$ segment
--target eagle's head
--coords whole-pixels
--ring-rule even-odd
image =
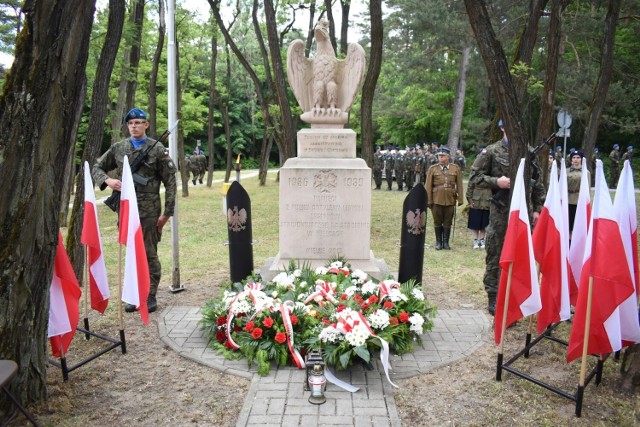
[[[318,42],[323,41],[329,40],[329,21],[324,18],[321,18],[316,25],[314,31],[314,36]]]

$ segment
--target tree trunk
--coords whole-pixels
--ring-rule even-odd
[[[98,156],[104,139],[104,130],[109,102],[109,88],[112,74],[122,34],[125,14],[125,0],[109,0],[109,13],[107,31],[95,74],[88,127],[84,149],[82,155],[82,160],[76,180],[76,190],[66,243],[67,251],[77,277],[82,279],[84,268],[84,252],[80,241],[82,229],[82,221],[84,213],[84,161],[88,162],[91,167]]]
[[[536,0],[530,2],[530,8],[527,23],[520,38],[519,38],[513,62],[513,64],[523,64],[529,67],[531,66],[533,52],[536,45],[538,30],[538,23],[546,6],[548,0]],[[517,92],[517,98],[520,102],[521,108],[524,104],[527,91],[527,81],[530,73],[528,73],[517,76],[515,83]]]
[[[137,77],[141,54],[142,34],[144,18],[144,14],[145,0],[138,0],[134,5],[133,14],[134,36],[129,53],[130,56],[129,61],[130,66],[129,73],[125,76],[126,80],[126,85],[125,112],[135,107],[136,102],[135,98],[137,86]]]
[[[325,0],[324,3],[325,4],[326,18],[329,22],[329,33],[330,39],[334,52],[338,52],[337,45],[335,35],[335,25],[333,17],[332,8],[332,0]]]
[[[608,9],[604,24],[604,31],[600,59],[601,66],[598,79],[594,88],[592,102],[588,112],[587,121],[583,142],[583,149],[585,153],[591,153],[597,140],[599,123],[606,100],[608,89],[611,81],[613,68],[613,53],[616,28],[621,4],[621,0],[610,0]],[[618,183],[611,183],[615,185]]]
[[[361,140],[361,156],[371,168],[373,160],[373,125],[372,118],[373,100],[377,83],[381,68],[383,47],[383,26],[381,0],[371,0],[370,5],[371,33],[371,43],[369,63],[363,86],[361,100],[361,127],[362,131]]]
[[[454,153],[459,144],[459,137],[463,115],[466,90],[466,80],[471,48],[466,46],[463,50],[460,62],[459,76],[458,83],[452,116],[449,134],[448,143],[449,148],[452,154]]]
[[[345,57],[347,53],[348,43],[348,37],[349,19],[351,0],[340,0],[341,8],[341,25],[340,48],[340,53],[342,57]]]
[[[262,147],[260,155],[259,180],[260,185],[262,186],[266,185],[266,181],[268,170],[269,154],[271,150],[272,144],[272,138],[264,134],[263,136]]]
[[[541,109],[534,144],[540,144],[553,130],[553,118],[558,67],[560,54],[561,30],[561,12],[567,0],[552,0],[552,8],[550,17],[548,34],[547,39],[547,59],[545,73],[543,94],[541,101]],[[549,176],[548,169],[548,149],[542,149],[538,155],[539,163],[542,169],[545,185],[547,185]]]
[[[0,213],[0,293],[0,353],[3,358],[18,362],[19,372],[8,388],[25,404],[46,398],[47,342],[47,329],[49,306],[49,290],[58,235],[58,216],[64,179],[64,164],[73,148],[78,115],[83,102],[85,73],[95,2],[90,0],[67,2],[48,0],[27,0],[23,5],[24,27],[18,38],[13,65],[6,77],[0,102]]]
[[[211,52],[210,74],[209,95],[209,102],[208,106],[209,110],[207,128],[209,157],[208,162],[207,187],[212,187],[215,155],[215,143],[214,120],[214,114],[216,99],[216,93],[215,89],[216,83],[216,72],[218,37],[218,33],[216,27],[212,25]]]
[[[309,7],[309,23],[306,41],[305,44],[305,57],[309,57],[314,37],[315,17],[316,4],[315,0],[311,0]]]
[[[290,102],[289,101],[285,79],[285,73],[283,68],[281,52],[279,47],[276,18],[272,0],[265,0],[264,4],[268,41],[272,66],[274,75],[274,82],[277,95],[277,102],[280,108],[281,120],[281,124],[283,135],[284,160],[295,156],[296,146],[296,134],[293,125]]]
[[[219,108],[221,112],[225,132],[226,146],[226,163],[225,178],[224,182],[229,182],[231,173],[233,157],[231,135],[228,110],[228,103],[231,96],[231,67],[229,51],[229,46],[225,44],[226,70],[226,80],[225,82],[228,89],[226,95],[226,99],[223,100],[222,97],[219,97]]]
[[[158,135],[157,126],[157,99],[156,95],[157,89],[157,82],[159,67],[163,49],[166,30],[165,15],[165,9],[164,0],[158,0],[158,42],[153,57],[149,83],[148,94],[149,135],[155,136]]]
[[[510,174],[511,182],[515,182],[515,177],[520,160],[527,155],[527,141],[524,130],[521,111],[517,96],[516,87],[509,71],[509,67],[502,47],[495,35],[486,7],[484,0],[464,0],[465,5],[478,47],[485,64],[492,89],[497,98],[497,103],[500,109],[510,143]],[[530,172],[528,166],[525,170],[525,176],[530,176]]]
[[[176,142],[177,140],[177,155],[182,179],[182,197],[189,197],[189,177],[186,169],[186,165],[184,145],[184,134],[182,126],[178,126]],[[180,69],[180,52],[178,39],[176,37],[175,44],[176,66],[176,93],[177,115],[178,120],[182,120],[182,87],[185,86],[181,84]],[[185,80],[189,78],[186,76]]]

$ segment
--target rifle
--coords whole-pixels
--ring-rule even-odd
[[[133,179],[134,182],[142,186],[147,186],[149,179],[137,173],[142,166],[144,164],[149,153],[155,146],[159,142],[164,142],[168,137],[176,128],[179,122],[179,119],[171,128],[166,130],[157,140],[138,155],[130,165]],[[119,212],[121,193],[120,191],[114,190],[110,196],[105,200],[104,204],[110,208],[114,212]],[[100,187],[100,190],[103,190],[108,186],[103,182]]]
[[[549,137],[545,138],[540,144],[532,149],[529,153],[531,160],[534,161],[536,155],[542,148],[547,147],[553,147],[554,142],[557,136],[556,133],[552,133]],[[498,189],[491,198],[491,202],[498,206],[503,208],[506,207],[506,202],[509,196],[509,189]],[[532,177],[532,181],[536,181],[539,177]],[[533,171],[538,171],[535,167]]]

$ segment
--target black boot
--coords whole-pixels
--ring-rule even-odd
[[[155,312],[157,309],[157,303],[156,296],[154,295],[149,294],[149,295],[147,299],[147,304],[148,312],[151,313]]]
[[[194,178],[192,181],[193,185],[196,185],[196,181]]]
[[[124,309],[125,309],[126,312],[131,313],[136,311],[136,306],[132,304],[126,304]]]
[[[489,294],[488,297],[488,304],[487,309],[489,313],[490,314],[494,316],[495,316],[496,306],[496,295],[493,295]]]
[[[451,248],[449,245],[449,241],[451,232],[451,228],[449,227],[443,227],[443,249],[448,250],[452,249]]]
[[[442,248],[442,234],[443,227],[434,227],[435,231],[436,240],[436,244],[435,249],[437,250],[441,250]]]

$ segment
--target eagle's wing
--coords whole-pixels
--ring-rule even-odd
[[[339,62],[338,78],[340,91],[338,104],[338,108],[345,112],[349,111],[360,88],[364,75],[366,65],[366,61],[364,49],[358,43],[350,43],[347,50],[347,55],[344,61]]]
[[[245,209],[243,208],[238,212],[238,216],[239,222],[240,224],[244,224],[246,222],[247,218],[247,213]]]
[[[228,209],[227,214],[228,223],[231,224],[233,223],[234,219],[234,214],[232,209]]]
[[[289,46],[287,54],[287,74],[288,80],[291,86],[296,99],[304,112],[310,111],[312,107],[312,60],[305,57],[304,52],[305,46],[303,40],[297,39],[292,42]]]
[[[415,225],[416,217],[416,216],[412,211],[408,211],[406,215],[407,226],[412,227]]]

